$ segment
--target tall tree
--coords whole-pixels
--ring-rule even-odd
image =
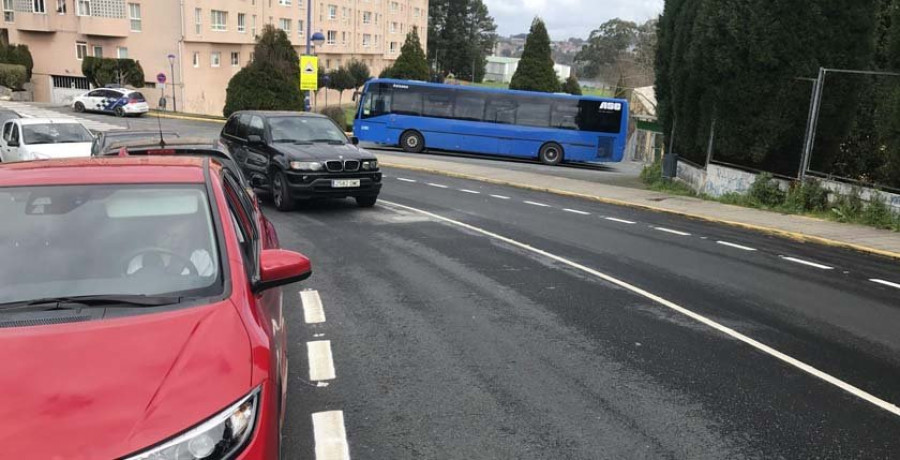
[[[482,0],[434,0],[430,2],[429,15],[428,58],[438,72],[445,74],[452,73],[458,78],[477,81],[483,81],[486,59],[492,52],[497,39],[495,22]]]
[[[299,59],[284,31],[268,25],[262,29],[262,33],[254,49],[255,59],[231,78],[226,91],[226,101],[223,112],[226,117],[238,110],[301,110],[303,106],[303,99],[299,86],[300,73],[298,64]]]
[[[407,35],[405,42],[401,49],[401,54],[390,69],[389,76],[393,78],[424,81],[429,81],[430,72],[417,30],[414,27]]]
[[[364,62],[354,59],[347,64],[347,69],[352,81],[352,88],[347,89],[352,89],[362,87],[371,77],[371,73],[369,67]]]
[[[634,46],[638,32],[638,27],[636,23],[615,18],[604,23],[597,29],[591,32],[588,42],[576,56],[576,61],[583,64],[582,72],[584,76],[595,77],[599,75],[603,65],[613,65]]]
[[[535,18],[533,22],[525,44],[524,52],[510,83],[510,89],[546,92],[556,92],[560,90],[560,84],[555,71],[550,48],[550,39],[544,22],[539,18]]]

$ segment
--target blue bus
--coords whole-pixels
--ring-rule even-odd
[[[374,79],[365,84],[355,118],[354,135],[363,141],[401,147],[407,152],[420,153],[424,148],[540,160],[544,164],[618,162],[623,159],[628,125],[628,103],[624,100],[505,90],[388,79]]]

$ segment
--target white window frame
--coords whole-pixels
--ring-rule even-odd
[[[298,37],[303,37],[305,36],[305,32],[304,21],[305,20],[302,19],[298,20]]]
[[[202,8],[195,8],[194,14],[195,24],[195,33],[198,35],[202,34]]]
[[[279,0],[279,5],[282,6],[291,6],[291,0]]]
[[[240,53],[238,52],[231,52],[231,66],[234,67],[239,67],[240,65]]]
[[[93,54],[92,52],[93,57],[98,57],[102,58],[103,56],[103,49],[102,45],[93,45],[92,50]],[[99,54],[98,52],[99,49]]]
[[[398,44],[399,43],[395,41],[391,41],[389,47],[389,52],[393,54],[396,54],[398,51],[399,47],[397,46]]]
[[[257,26],[257,15],[252,15],[251,20],[251,35],[256,36],[258,31]]]
[[[221,66],[221,52],[219,51],[214,51],[210,53],[210,66],[214,68],[217,68]]]
[[[193,59],[192,63],[194,68],[199,68],[200,64],[200,53],[198,52],[194,52],[193,55]]]
[[[118,48],[117,46],[117,58],[120,59],[128,59],[128,48],[119,46]],[[123,53],[123,49],[124,51],[124,56]]]
[[[88,46],[87,42],[80,41],[76,41],[76,60],[83,61],[84,57],[88,56]]]
[[[337,42],[337,31],[335,30],[328,30],[326,34],[327,39],[326,43],[328,44],[326,45],[335,45]]]
[[[390,24],[390,33],[394,34],[397,33],[397,27],[398,23],[396,21],[392,21]]]
[[[128,7],[130,24],[130,30],[133,32],[142,32],[142,15],[141,4],[137,3],[128,3]]]
[[[219,32],[227,32],[228,15],[228,11],[218,10],[210,10],[210,26],[212,31]]]
[[[14,0],[3,0],[3,4],[4,20],[6,22],[15,22],[15,15]]]
[[[337,17],[337,5],[329,4],[327,8],[328,19],[331,20],[335,20]]]
[[[364,11],[362,14],[362,23],[365,24],[370,24],[372,21],[372,12],[370,11]]]
[[[57,3],[57,10],[56,12],[60,15],[65,15],[67,12],[67,0],[58,0]]]
[[[390,4],[390,12],[392,13],[396,13],[398,10],[398,3],[394,1],[393,0]]]
[[[91,5],[91,0],[77,0],[77,5],[76,12],[77,16],[92,16]]]
[[[279,29],[284,31],[287,35],[291,35],[291,26],[293,21],[289,18],[279,18]]]
[[[372,46],[372,34],[363,34],[362,37],[362,46],[364,47],[368,47]]]
[[[32,0],[32,12],[36,14],[46,14],[46,0]]]
[[[237,16],[237,31],[240,33],[246,33],[246,14],[244,13],[238,13]]]

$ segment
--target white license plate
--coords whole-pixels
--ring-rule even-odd
[[[351,188],[360,187],[360,179],[343,179],[341,180],[332,180],[332,188]]]

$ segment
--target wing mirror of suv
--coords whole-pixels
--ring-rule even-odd
[[[262,137],[258,135],[248,135],[247,140],[250,145],[261,145],[263,142]]]
[[[359,138],[355,136],[351,136],[350,139],[351,144],[355,146],[358,146],[360,142]]]
[[[304,280],[310,277],[312,272],[310,259],[298,253],[279,249],[269,249],[261,251],[260,258],[260,267],[259,280],[253,285],[253,292],[258,293],[270,289]]]

